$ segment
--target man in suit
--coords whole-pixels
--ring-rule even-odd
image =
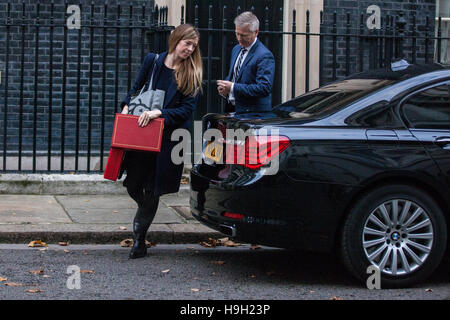
[[[217,81],[219,94],[227,99],[225,111],[240,113],[267,111],[272,110],[272,90],[274,78],[275,67],[275,63],[273,55],[257,37],[259,30],[259,19],[251,12],[248,11],[241,14],[234,19],[236,37],[239,43],[232,49],[230,69],[226,79]]]

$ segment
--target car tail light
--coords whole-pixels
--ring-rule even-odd
[[[244,218],[244,215],[242,214],[234,213],[230,212],[226,212],[222,215],[225,217],[233,219],[240,220]]]
[[[289,147],[290,141],[286,136],[249,136],[246,140],[244,145],[227,145],[227,155],[226,164],[234,164],[243,165],[251,169],[257,169],[271,161]],[[228,156],[233,153],[233,157]]]

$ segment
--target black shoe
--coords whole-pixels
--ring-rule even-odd
[[[145,242],[147,231],[149,227],[151,222],[143,216],[140,209],[138,209],[137,213],[134,219],[133,224],[134,243],[129,254],[129,259],[134,259],[138,258],[145,257],[147,253],[147,248]]]
[[[132,248],[129,254],[129,259],[135,259],[145,257],[147,254],[147,248],[145,243],[145,239],[143,240],[135,240]]]

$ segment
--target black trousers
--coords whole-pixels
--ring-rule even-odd
[[[136,189],[132,189],[127,186],[127,191],[132,199],[135,200],[138,205],[138,207],[133,223],[133,230],[135,234],[139,237],[144,238],[147,231],[153,221],[157,211],[159,203],[159,196],[156,196],[152,193],[147,193],[144,188]]]
[[[133,224],[133,231],[140,236],[144,236],[153,221],[157,211],[159,203],[159,196],[155,196],[151,187],[155,176],[155,156],[149,153],[135,152],[127,152],[124,163],[127,174],[124,184],[130,197],[137,203],[138,207]]]

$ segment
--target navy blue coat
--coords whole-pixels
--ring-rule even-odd
[[[134,152],[127,152],[123,166],[127,173],[127,177],[123,184],[128,187],[135,187],[142,184],[146,191],[158,196],[164,194],[178,192],[184,164],[174,164],[171,159],[172,148],[180,142],[170,140],[172,132],[178,128],[183,128],[188,129],[192,121],[192,115],[196,107],[198,99],[198,94],[195,97],[183,95],[177,88],[175,80],[167,91],[165,95],[161,118],[164,118],[164,127],[162,144],[160,153]],[[136,80],[133,86],[123,101],[121,105],[129,104],[132,94],[141,89],[150,79],[155,54],[149,53],[145,58],[142,64]],[[155,67],[153,85],[155,86],[163,64],[168,52],[163,52],[155,62],[154,69]],[[130,166],[135,166],[131,170]]]
[[[272,110],[272,91],[275,69],[275,63],[273,55],[264,45],[260,40],[256,40],[256,42],[252,47],[249,52],[241,67],[234,86],[233,91],[235,99],[235,109],[236,113],[267,111]],[[242,47],[237,44],[232,50],[230,67],[228,75],[225,80],[231,81],[234,66]]]

